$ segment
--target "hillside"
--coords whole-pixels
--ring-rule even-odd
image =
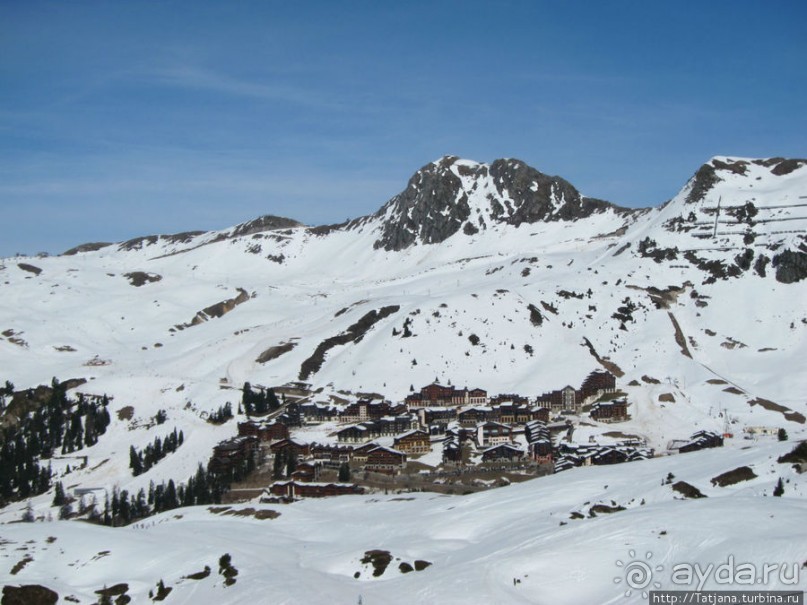
[[[632,210],[580,194],[572,184],[511,159],[482,164],[449,156],[420,168],[402,191],[373,214],[339,225],[312,227],[271,215],[219,231],[143,237],[121,243],[82,244],[58,257],[0,259],[0,383],[9,379],[18,391],[59,380],[78,379],[70,395],[109,396],[110,426],[97,442],[79,452],[87,462],[53,461],[57,476],[72,465],[64,487],[137,490],[171,479],[184,482],[209,457],[213,445],[235,434],[235,421],[214,426],[206,419],[228,401],[237,407],[243,383],[268,387],[303,381],[316,402],[353,401],[370,392],[395,402],[432,381],[534,397],[580,382],[594,369],[609,369],[628,398],[630,419],[617,425],[581,420],[573,436],[576,443],[615,440],[614,433],[641,439],[658,452],[701,429],[735,434],[724,449],[602,468],[579,469],[459,499],[418,493],[413,500],[365,496],[281,506],[279,519],[261,521],[221,516],[196,507],[143,520],[143,528],[113,529],[71,523],[11,525],[24,513],[23,501],[0,510],[9,568],[18,545],[31,537],[33,559],[14,580],[41,583],[86,602],[102,585],[129,581],[131,595],[146,595],[161,577],[189,602],[244,602],[264,589],[278,594],[277,602],[321,602],[321,594],[336,594],[346,602],[396,602],[410,595],[450,603],[459,585],[494,602],[622,602],[619,593],[602,597],[617,559],[669,540],[662,562],[691,558],[721,562],[726,552],[766,560],[804,560],[804,535],[791,544],[786,537],[804,513],[804,477],[774,459],[807,435],[807,376],[802,368],[807,352],[807,160],[715,158],[700,167],[674,198],[658,208]],[[369,582],[352,580],[363,551],[381,548],[409,562],[422,558],[435,564],[421,572]],[[129,471],[129,447],[143,448],[176,427],[184,432],[183,446],[137,478]],[[743,534],[699,542],[688,520],[691,513],[722,537],[746,514],[761,519]],[[757,478],[740,488],[711,488],[709,479],[743,464],[755,469]],[[707,499],[683,503],[659,481],[670,472],[705,492]],[[747,427],[785,428],[792,442],[742,440]],[[572,510],[587,516],[591,504],[612,502],[629,509],[603,518],[568,520]],[[236,585],[223,589],[216,562],[227,551],[240,571]],[[52,491],[31,500],[36,516],[55,515]],[[179,582],[180,576],[200,571],[202,564],[214,569],[208,580]],[[790,479],[785,498],[768,498],[779,475]],[[152,564],[144,563],[163,544],[184,544]],[[69,581],[71,565],[81,565],[87,577]],[[515,519],[535,518],[529,532]],[[152,420],[161,409],[168,418],[163,425]],[[263,577],[261,560],[277,571]],[[356,509],[372,511],[354,520]],[[763,536],[775,536],[763,550]]]
[[[770,590],[804,589],[807,585],[803,520],[807,510],[805,477],[775,459],[792,446],[773,442],[748,449],[727,448],[633,463],[603,468],[583,468],[479,494],[459,497],[420,493],[403,496],[350,496],[278,506],[195,507],[157,516],[129,528],[113,529],[71,522],[4,525],[1,549],[7,567],[28,560],[13,577],[15,583],[43,585],[74,602],[91,603],[99,590],[125,584],[128,596],[141,603],[160,581],[172,589],[166,603],[358,603],[493,603],[551,603],[564,604],[646,603],[642,589],[725,590],[712,571],[732,554],[737,564],[754,564],[760,575],[765,562],[777,568],[762,588]],[[703,583],[672,581],[675,565],[713,566]],[[743,465],[752,468],[755,479],[724,487],[712,484],[712,478]],[[688,500],[662,481],[670,474],[702,491],[706,498]],[[631,589],[626,574],[637,562],[653,565],[647,587],[636,581]],[[378,577],[371,562],[361,563],[368,551],[387,551],[391,560]],[[225,586],[218,560],[227,553],[238,573],[232,586]],[[784,497],[770,497],[778,476],[787,480]],[[401,564],[430,563],[424,570],[401,573]],[[254,508],[279,512],[277,518],[256,519]]]

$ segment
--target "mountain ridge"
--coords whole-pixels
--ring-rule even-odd
[[[222,230],[185,232],[136,237],[116,245],[128,248],[142,247],[161,239],[171,243],[187,243],[195,238],[216,234],[206,242],[290,228],[304,228],[316,235],[327,235],[335,231],[359,229],[373,223],[381,223],[379,235],[373,243],[374,250],[399,251],[416,244],[437,244],[460,232],[470,236],[486,228],[488,224],[503,223],[518,226],[544,221],[573,221],[610,211],[626,217],[664,208],[672,199],[655,206],[630,208],[582,194],[564,178],[545,174],[518,159],[504,158],[485,163],[462,159],[457,156],[446,155],[423,166],[412,175],[403,191],[389,199],[375,212],[341,223],[309,226],[293,219],[267,214]],[[744,174],[748,165],[763,166],[776,176],[784,176],[807,164],[807,160],[777,157],[758,159],[715,156],[699,167],[685,184],[687,204],[694,204],[703,199],[713,187],[722,181],[721,173]],[[104,242],[90,242],[71,247],[63,255],[97,251],[115,244]],[[469,206],[469,195],[477,194],[484,189],[484,200],[477,200]]]
[[[280,517],[219,519],[222,509],[190,508],[141,520],[155,548],[215,529],[221,536],[203,561],[167,555],[160,572],[179,594],[222,603],[215,572],[204,587],[187,581],[228,552],[242,573],[225,595],[256,599],[251,579],[265,574],[265,564],[250,564],[252,524],[272,524],[266,553],[294,551],[315,564],[301,571],[296,557],[271,559],[300,578],[313,596],[325,581],[350,600],[357,591],[355,572],[370,580],[360,562],[367,549],[388,548],[403,561],[429,560],[435,565],[419,574],[390,574],[371,586],[381,601],[386,584],[409,596],[415,581],[424,598],[456,594],[454,581],[477,581],[476,591],[499,603],[529,590],[536,600],[564,602],[551,579],[565,570],[539,559],[547,542],[587,574],[603,557],[579,560],[580,544],[588,553],[607,536],[610,557],[625,557],[626,545],[670,544],[669,551],[697,556],[691,514],[707,515],[717,536],[753,511],[762,519],[775,507],[782,538],[792,545],[792,524],[804,514],[804,475],[774,460],[793,446],[775,440],[780,428],[794,440],[807,439],[807,324],[806,165],[715,158],[702,173],[715,176],[710,184],[695,176],[664,206],[625,212],[579,200],[558,181],[547,180],[547,197],[527,202],[535,176],[510,184],[463,160],[446,161],[447,181],[460,184],[433,198],[429,186],[412,189],[412,206],[444,218],[441,229],[425,233],[406,223],[406,204],[389,203],[385,211],[337,226],[309,227],[271,216],[218,231],[139,238],[74,255],[0,260],[0,365],[17,392],[59,379],[77,379],[71,395],[95,402],[108,395],[109,427],[104,437],[80,450],[80,458],[53,458],[55,476],[71,489],[135,494],[162,483],[187,481],[246,416],[237,407],[246,382],[258,389],[285,386],[323,409],[354,403],[364,395],[401,403],[411,391],[436,381],[522,396],[534,403],[543,393],[582,383],[592,370],[607,368],[616,378],[630,417],[614,425],[581,411],[569,442],[575,446],[636,440],[661,453],[698,430],[730,434],[724,448],[621,465],[575,469],[494,492],[452,499],[431,494],[358,496],[283,507]],[[94,561],[99,586],[128,580],[137,598],[159,579],[148,565],[133,575],[129,539],[102,558],[111,529],[93,528],[90,540],[76,523],[34,524],[37,546],[15,580],[40,582],[65,594],[87,595],[91,589],[69,581],[75,560]],[[128,452],[144,450],[174,427],[185,436],[182,447],[134,477]],[[336,420],[293,429],[295,440],[333,444],[344,425]],[[702,559],[708,563],[744,544],[755,554],[770,525],[760,524],[752,538],[733,535]],[[567,593],[594,603],[617,569],[599,569],[589,592]],[[60,514],[50,493],[32,498],[32,514],[41,519]],[[490,563],[490,544],[496,543],[496,588],[487,587],[474,566]],[[725,488],[714,481],[747,465],[757,477]],[[475,185],[464,220],[443,205]],[[21,501],[0,509],[0,523],[16,523],[27,511]],[[669,482],[670,474],[706,497],[687,503]],[[273,573],[276,590],[299,602],[300,587]],[[540,502],[541,535],[538,543],[518,522],[534,518]],[[376,540],[368,543],[358,508],[381,509],[370,518]],[[10,556],[32,529],[9,524],[15,542],[4,547]],[[429,517],[430,540],[412,539],[411,525]],[[64,544],[64,554],[43,565],[51,535]],[[424,463],[437,476],[441,445],[436,439]],[[385,228],[401,230],[399,250],[384,248]],[[338,516],[355,524],[347,553]],[[323,541],[311,549],[310,527],[334,550],[322,561]],[[785,498],[769,498],[779,475],[787,480]],[[589,214],[574,220],[560,219],[565,207]],[[467,234],[463,226],[482,217],[486,227]],[[569,542],[600,527],[608,534]],[[516,176],[532,174],[518,166],[501,166]],[[228,403],[236,418],[218,423]],[[633,542],[639,522],[644,541]],[[405,511],[409,524],[395,523]],[[778,543],[765,553],[782,553]]]

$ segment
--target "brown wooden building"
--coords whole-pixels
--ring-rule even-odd
[[[365,465],[365,469],[369,471],[390,474],[396,474],[403,469],[407,462],[407,455],[403,452],[398,451],[391,448],[379,446],[368,453]]]
[[[421,430],[413,430],[394,439],[394,448],[409,455],[420,455],[428,453],[431,449],[430,439],[429,434]]]
[[[599,402],[594,405],[590,412],[591,418],[602,422],[616,422],[626,420],[628,417],[627,406],[628,408],[627,400],[622,399],[606,402]]]
[[[270,486],[269,491],[274,496],[291,499],[301,498],[324,497],[347,495],[363,494],[365,489],[354,484],[330,483],[321,483],[313,482],[309,483],[292,480],[275,482]]]

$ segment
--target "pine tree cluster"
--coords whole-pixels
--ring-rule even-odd
[[[280,403],[276,395],[272,389],[253,391],[249,382],[245,382],[243,386],[241,403],[244,411],[247,415],[261,416],[280,408]]]
[[[291,477],[292,473],[296,470],[297,464],[297,457],[295,453],[287,447],[279,451],[275,454],[273,466],[273,478],[278,480]]]
[[[108,402],[106,395],[99,401],[89,401],[81,393],[76,400],[67,398],[65,389],[55,377],[52,382],[48,400],[34,412],[20,419],[16,425],[4,428],[0,434],[0,506],[43,493],[50,488],[51,468],[43,468],[40,463],[53,457],[54,453],[68,454],[97,443],[99,436],[105,433],[111,419],[107,408]],[[13,390],[11,383],[6,382],[5,394],[9,386]]]
[[[186,483],[181,483],[177,486],[173,480],[156,484],[152,481],[147,492],[142,488],[135,496],[126,490],[113,489],[112,498],[105,501],[103,513],[90,518],[108,526],[117,526],[126,525],[154,514],[182,507],[220,503],[223,495],[234,481],[240,480],[251,470],[247,462],[242,466],[223,473],[215,473],[206,469],[199,463],[196,473],[188,479]]]
[[[153,443],[146,446],[141,453],[133,446],[130,447],[130,467],[135,477],[147,471],[170,453],[175,452],[178,447],[183,444],[184,440],[183,432],[175,429],[163,438],[156,437]]]
[[[224,423],[233,417],[232,406],[230,402],[226,402],[223,406],[219,407],[218,410],[210,414],[207,419],[208,423],[219,425]]]

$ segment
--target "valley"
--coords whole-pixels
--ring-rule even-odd
[[[43,385],[64,385],[63,409],[79,418],[51,431],[52,456],[38,458],[40,476],[50,466],[50,483],[32,490],[10,482],[0,514],[0,549],[8,586],[42,585],[68,602],[95,603],[109,587],[125,584],[111,599],[198,603],[283,602],[461,602],[460,587],[491,603],[645,603],[614,580],[629,552],[652,555],[666,570],[683,561],[722,563],[729,554],[750,562],[806,563],[804,461],[778,462],[807,438],[807,337],[807,161],[716,157],[699,168],[674,198],[656,208],[628,209],[580,194],[571,184],[511,159],[484,164],[447,156],[418,169],[402,192],[373,214],[337,225],[311,227],[269,215],[222,231],[149,236],[121,243],[80,245],[62,255],[0,259],[0,365],[4,382],[1,424],[11,430],[43,406],[21,394]],[[85,519],[104,514],[104,499],[125,492],[140,512],[111,528]],[[73,500],[73,520],[62,520],[54,499],[57,482]],[[148,492],[171,484],[178,495],[156,511]],[[161,447],[174,428],[178,435],[167,454]],[[770,589],[788,589],[787,575],[770,583]],[[228,480],[220,484],[203,475],[211,470]],[[190,477],[210,490],[187,489]],[[132,452],[145,464],[134,474]]]

